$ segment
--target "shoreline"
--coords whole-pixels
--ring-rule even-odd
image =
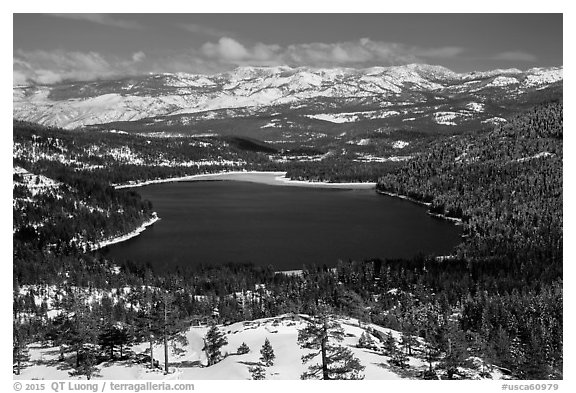
[[[286,177],[287,172],[283,171],[231,171],[229,172],[221,172],[210,174],[201,174],[162,179],[150,180],[133,183],[113,185],[115,189],[132,188],[163,183],[189,181],[210,181],[219,180],[242,181],[251,182],[270,185],[318,188],[355,189],[375,189],[377,183],[373,182],[337,183],[307,181],[297,180],[293,180]]]
[[[119,243],[128,240],[141,234],[148,227],[152,225],[160,219],[154,211],[152,218],[144,223],[134,230],[125,234],[93,244],[88,246],[88,251],[95,251],[110,245]]]
[[[407,196],[380,190],[376,190],[377,194],[386,195],[392,197],[403,199],[411,202],[429,207],[430,207],[432,203],[419,201],[415,199],[411,198]],[[450,221],[454,222],[455,225],[463,225],[462,219],[448,216],[442,214],[434,213],[427,211],[427,214],[433,217]]]

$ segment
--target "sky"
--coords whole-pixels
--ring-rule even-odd
[[[563,15],[558,13],[522,14],[402,14],[187,14],[32,14],[14,13],[13,18],[13,83],[56,83],[66,80],[87,80],[104,79],[153,72],[219,73],[240,66],[268,66],[283,65],[313,67],[345,67],[360,68],[420,63],[441,65],[457,72],[481,71],[499,68],[527,68],[563,65]]]

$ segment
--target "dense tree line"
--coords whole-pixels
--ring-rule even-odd
[[[240,138],[230,138],[214,136],[200,137],[162,137],[94,131],[69,131],[56,128],[50,128],[20,121],[14,121],[13,129],[14,147],[14,164],[22,167],[35,174],[40,174],[56,179],[65,172],[73,171],[80,177],[88,178],[105,186],[126,183],[130,181],[143,181],[207,173],[244,169],[251,170],[280,170],[283,165],[269,161],[268,150],[262,151],[253,147],[256,143]]]
[[[561,101],[535,107],[486,134],[470,135],[438,143],[427,152],[397,171],[379,179],[378,190],[403,195],[431,204],[432,213],[463,219],[466,240],[458,247],[456,260],[441,263],[455,269],[426,283],[447,296],[458,296],[462,313],[460,323],[463,330],[477,338],[484,354],[522,378],[552,378],[561,375],[562,353],[562,248],[563,240],[562,221],[562,156],[563,106]],[[438,267],[426,264],[426,275]],[[457,297],[447,301],[453,305]]]
[[[14,358],[19,367],[26,362],[26,343],[45,340],[59,346],[76,360],[76,373],[91,376],[97,362],[120,354],[128,343],[160,340],[165,344],[179,341],[179,333],[196,320],[224,323],[261,318],[293,312],[318,316],[321,308],[403,332],[400,340],[373,333],[384,345],[394,367],[405,368],[407,356],[421,356],[429,366],[424,378],[444,377],[457,378],[475,355],[516,378],[533,379],[562,378],[563,348],[562,275],[562,103],[551,103],[522,114],[488,133],[474,133],[438,141],[426,152],[412,160],[380,171],[379,191],[405,195],[430,204],[431,212],[462,219],[466,237],[452,258],[444,259],[422,256],[407,260],[341,261],[336,268],[305,266],[301,275],[276,274],[273,266],[257,267],[247,264],[182,266],[172,271],[155,270],[136,261],[109,261],[98,252],[89,254],[75,248],[46,248],[41,245],[53,240],[38,241],[38,227],[14,233]],[[119,208],[133,204],[135,212],[147,212],[151,208],[136,195],[108,188],[112,174],[88,179],[84,172],[65,169],[51,162],[41,172],[66,184],[65,196],[75,189],[76,199]],[[72,201],[45,194],[43,202],[53,210],[37,211],[29,207],[26,217],[14,217],[20,228],[26,228],[26,220],[70,209]],[[19,188],[14,191],[19,200],[28,198],[27,190]],[[94,220],[94,231],[101,231],[107,222]],[[49,309],[61,310],[59,317],[48,318]],[[351,179],[365,179],[351,169]],[[334,173],[346,173],[342,166],[335,166]],[[310,368],[310,376],[318,374],[319,368]],[[65,234],[54,230],[58,238],[67,239]],[[48,295],[52,284],[57,294]],[[55,303],[48,304],[48,297],[55,297]],[[154,367],[153,353],[148,359]],[[378,164],[369,170],[378,171]]]

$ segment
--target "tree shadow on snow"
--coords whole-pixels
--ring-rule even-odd
[[[259,362],[242,361],[241,361],[238,361],[238,363],[243,364],[249,366],[257,366],[262,364]]]

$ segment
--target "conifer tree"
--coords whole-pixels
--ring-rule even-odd
[[[204,346],[203,350],[205,351],[208,363],[208,367],[217,363],[221,360],[222,356],[220,349],[228,343],[227,339],[224,333],[220,332],[216,325],[212,324],[206,335],[204,339]]]
[[[174,304],[174,298],[170,293],[166,292],[162,298],[162,306],[163,312],[161,316],[162,332],[162,342],[163,340],[165,358],[164,365],[164,373],[168,375],[169,369],[169,356],[168,343],[171,342],[174,350],[178,344],[183,345],[187,345],[187,337],[181,332],[185,327],[182,320],[178,317],[176,308]]]
[[[253,367],[248,368],[251,374],[253,380],[264,380],[266,376],[266,372],[264,367],[261,365],[257,365]]]
[[[149,344],[150,362],[150,368],[155,369],[154,352],[154,344],[162,334],[162,326],[160,316],[156,307],[156,300],[152,292],[147,287],[142,295],[137,299],[135,299],[141,306],[135,318],[135,334],[138,339],[143,340],[147,340]]]
[[[386,337],[384,343],[384,352],[387,356],[392,357],[398,350],[397,346],[396,345],[396,341],[393,336],[391,332],[389,331],[386,335]]]
[[[81,367],[84,360],[90,361],[93,359],[85,353],[93,351],[92,347],[97,344],[98,327],[97,323],[91,315],[89,306],[86,301],[84,293],[70,293],[72,304],[72,312],[65,318],[68,318],[67,329],[64,342],[76,353],[76,361],[75,366],[77,370]],[[89,366],[86,370],[88,373]],[[81,375],[87,375],[86,373]]]
[[[114,350],[117,346],[120,351],[120,358],[124,357],[123,356],[123,347],[128,344],[131,340],[131,335],[126,328],[117,324],[110,324],[104,328],[102,332],[99,336],[99,342],[102,347],[110,350],[110,357],[112,361],[114,358]]]
[[[298,342],[301,348],[314,351],[302,356],[302,362],[306,364],[316,357],[320,355],[320,363],[310,365],[307,371],[301,375],[301,379],[364,379],[360,373],[365,367],[361,365],[358,359],[354,357],[350,349],[333,342],[342,342],[345,333],[339,323],[325,313],[307,320],[307,326],[299,330],[298,338]]]
[[[80,359],[69,373],[70,376],[85,376],[89,381],[93,376],[97,375],[98,369],[96,366],[97,362],[96,354],[94,348],[91,346],[85,346],[79,353]]]
[[[29,354],[27,346],[31,338],[28,326],[22,323],[17,323],[15,319],[13,322],[13,362],[16,366],[15,371],[16,375],[20,375],[23,363],[29,360]]]
[[[260,360],[266,367],[272,366],[275,358],[275,355],[272,347],[268,338],[267,339],[266,337],[265,342],[260,351],[261,355]]]
[[[249,349],[248,345],[244,342],[238,347],[237,352],[238,355],[242,355],[250,352],[250,347]]]
[[[360,348],[375,349],[375,343],[371,336],[368,332],[364,331],[361,335],[359,339],[358,346]]]
[[[390,363],[401,368],[406,368],[408,365],[408,361],[409,359],[407,354],[401,349],[396,349],[391,356]]]
[[[446,370],[447,378],[452,379],[458,372],[458,367],[467,365],[466,359],[468,358],[466,338],[463,331],[459,327],[457,323],[450,323],[447,330],[445,341],[445,345],[446,353],[439,365],[440,368]]]

